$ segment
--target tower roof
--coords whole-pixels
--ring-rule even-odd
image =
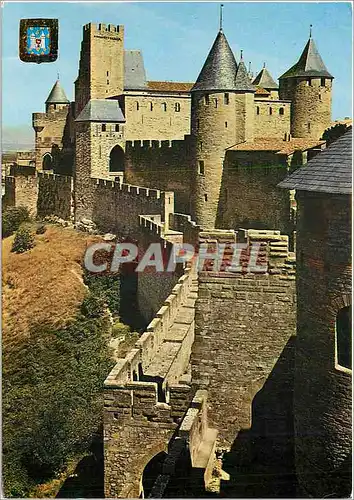
[[[61,85],[59,79],[55,82],[55,83],[51,90],[51,91],[46,101],[45,100],[46,104],[69,104],[70,101],[68,99],[66,95],[64,90]]]
[[[352,190],[352,130],[349,130],[327,148],[310,160],[305,166],[298,169],[278,185],[279,187],[304,191],[308,191],[343,194],[351,194]]]
[[[124,123],[125,119],[122,111],[119,105],[118,100],[100,99],[91,99],[86,105],[79,115],[75,121],[78,122],[113,122]]]
[[[312,77],[321,77],[334,78],[328,71],[319,53],[315,44],[314,40],[310,37],[297,63],[284,73],[280,78],[288,78],[305,76]]]
[[[236,90],[235,83],[235,78],[237,66],[234,55],[221,28],[218,34],[209,53],[196,82],[191,90],[192,91],[232,90]]]
[[[242,91],[248,91],[253,92],[257,89],[252,85],[246,66],[241,58],[239,65],[238,64],[235,80],[235,90]]]
[[[265,89],[277,90],[278,89],[278,85],[274,80],[269,72],[266,68],[265,65],[255,78],[252,83],[252,84],[262,88]]]

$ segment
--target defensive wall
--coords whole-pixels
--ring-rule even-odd
[[[193,387],[208,390],[209,398],[209,418],[212,426],[219,430],[218,447],[230,449],[241,430],[249,429],[255,424],[254,405],[257,393],[268,390],[269,384],[268,405],[262,420],[262,435],[273,436],[275,441],[291,424],[291,403],[293,368],[292,364],[293,350],[292,340],[295,333],[296,300],[295,293],[295,257],[288,249],[288,237],[276,231],[249,231],[237,233],[232,231],[200,232],[200,241],[208,243],[212,252],[217,242],[226,244],[225,257],[230,251],[230,244],[243,241],[248,247],[241,253],[242,267],[232,272],[226,272],[224,263],[218,272],[213,271],[213,262],[198,274],[198,298],[196,302],[196,331],[191,358]],[[255,244],[259,244],[258,264],[263,263],[263,268],[252,271],[248,270],[249,251]],[[280,373],[274,381],[274,374],[281,365]],[[288,406],[281,407],[286,400]],[[225,265],[231,262],[226,258]]]
[[[191,346],[194,339],[194,303],[196,296],[193,270],[189,266],[145,331],[125,358],[119,360],[105,381],[104,436],[105,468],[105,496],[110,497],[138,497],[141,491],[141,480],[144,469],[148,462],[161,451],[168,451],[168,445],[187,410],[192,398],[189,383],[188,369]]]
[[[177,212],[190,213],[191,182],[192,182],[190,162],[189,140],[157,141],[149,141],[127,141],[125,153],[125,180],[130,183],[150,187],[156,188],[167,191],[174,191],[175,195],[175,208]]]
[[[290,110],[291,102],[289,101],[281,101],[270,99],[255,99],[254,137],[257,138],[267,138],[265,137],[282,139],[286,133],[290,133],[290,118],[291,108]]]
[[[73,214],[73,179],[70,177],[40,172],[35,175],[23,175],[7,176],[5,179],[5,192],[3,200],[3,204],[4,208],[11,206],[26,206],[34,217],[38,216],[43,217],[50,215],[54,215],[69,221]]]
[[[287,162],[287,156],[265,151],[238,151],[228,150],[226,155],[220,193],[218,212],[218,227],[238,229],[238,228],[269,229],[277,228],[282,234],[291,236],[294,229],[294,221],[291,209],[291,200],[289,192],[284,193],[276,185],[289,174],[290,167]]]

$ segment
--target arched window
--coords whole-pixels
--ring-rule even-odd
[[[105,132],[106,130],[106,124],[102,124],[101,130],[103,131],[101,132]]]
[[[114,146],[110,153],[110,157],[109,170],[111,172],[120,172],[125,170],[124,159],[125,155],[123,150],[119,145],[115,145],[117,146]]]
[[[256,108],[256,114],[259,115],[260,113],[260,108],[258,105]]]
[[[284,115],[284,108],[281,107],[279,110],[279,115],[282,115],[280,116]]]
[[[180,103],[175,103],[175,112],[180,112]]]
[[[352,351],[352,329],[351,306],[346,306],[339,310],[336,317],[336,364],[340,366],[348,369],[352,369]]]
[[[166,103],[162,103],[162,109],[165,113],[167,110],[167,104]]]
[[[115,127],[115,131],[118,132],[119,132],[119,124],[116,124]]]
[[[49,153],[45,153],[42,160],[42,166],[43,170],[52,170],[53,168],[53,159],[51,154]]]
[[[270,106],[269,111],[269,115],[272,115],[272,109]]]

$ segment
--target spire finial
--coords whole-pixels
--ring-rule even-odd
[[[241,48],[240,55],[240,59],[243,60],[243,51]]]
[[[57,80],[59,80],[60,79],[59,72],[57,74]]]
[[[219,31],[222,32],[223,30],[223,9],[224,5],[222,4],[220,4],[220,22]]]
[[[311,24],[310,23],[309,37],[310,38],[312,38],[312,29],[313,25]]]
[[[264,69],[266,67],[266,63],[264,61],[263,66]]]
[[[249,61],[249,73],[251,73],[251,61]]]

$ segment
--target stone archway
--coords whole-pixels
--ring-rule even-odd
[[[117,145],[115,146],[114,146],[110,153],[109,162],[109,171],[112,172],[124,172],[125,168],[125,155],[124,151],[121,146]]]
[[[164,461],[168,454],[164,451],[162,451],[153,456],[150,460],[146,465],[142,474],[141,489],[140,498],[148,498],[151,492],[157,478],[162,472],[163,465]]]
[[[52,170],[53,168],[53,158],[51,154],[49,153],[45,153],[42,159],[42,169],[45,170]]]

